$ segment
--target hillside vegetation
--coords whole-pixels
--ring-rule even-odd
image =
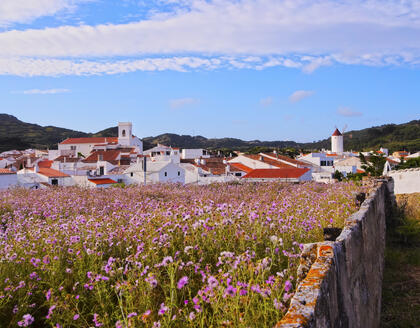
[[[69,137],[85,137],[100,136],[107,137],[118,135],[118,127],[112,127],[93,134],[51,126],[43,127],[39,125],[23,122],[11,115],[0,114],[0,152],[13,149],[39,148],[41,149],[56,148],[58,143]],[[262,141],[258,140],[246,141],[234,138],[214,138],[208,139],[202,136],[181,135],[166,133],[161,135],[143,138],[144,148],[148,149],[159,143],[182,148],[203,148],[216,150],[233,149],[248,151],[259,147],[280,148],[290,148],[311,150],[330,149],[330,138],[311,143],[299,143],[292,141]],[[376,149],[382,146],[388,148],[392,151],[401,150],[416,151],[420,149],[420,120],[415,120],[399,125],[391,124],[355,131],[345,132],[344,137],[344,149],[358,151]]]

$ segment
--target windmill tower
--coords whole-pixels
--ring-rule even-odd
[[[331,137],[331,151],[334,153],[340,154],[344,152],[343,141],[343,136],[337,127]]]

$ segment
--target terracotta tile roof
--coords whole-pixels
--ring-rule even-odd
[[[118,137],[92,137],[90,138],[69,138],[60,143],[61,145],[68,144],[101,144],[106,143],[104,144],[114,143],[118,143]]]
[[[51,166],[53,162],[52,160],[46,160],[38,162],[38,166],[41,168],[51,168]]]
[[[396,161],[389,158],[386,159],[390,164],[397,165],[400,163]]]
[[[290,157],[278,154],[270,153],[261,153],[264,155],[276,158],[280,160],[288,162],[295,165],[302,165],[307,166],[307,163],[291,158]]]
[[[342,136],[341,132],[336,128],[333,134],[331,135],[334,136]]]
[[[112,184],[116,184],[117,182],[111,179],[107,178],[102,178],[104,179],[87,179],[91,182],[97,185]]]
[[[335,157],[340,156],[338,154],[334,153],[329,153],[331,154],[326,154],[327,157]]]
[[[70,177],[70,176],[60,171],[54,169],[48,168],[39,167],[39,169],[38,173],[47,177],[52,178],[66,177]],[[34,170],[32,167],[30,170]]]
[[[360,169],[356,169],[358,170],[355,172],[360,173],[365,173],[365,171]]]
[[[60,156],[54,159],[54,161],[56,161],[64,163],[64,161],[68,163],[79,162],[80,160],[80,158],[76,157],[62,156]]]
[[[11,171],[8,169],[0,169],[0,175],[5,174],[16,174],[16,172]]]
[[[194,159],[181,159],[181,163],[189,163],[206,171],[209,172],[214,175],[221,175],[226,173],[226,169],[227,165],[222,162],[226,160],[226,159],[222,157],[215,157],[211,158],[207,158],[203,159],[205,162],[205,164],[201,164],[201,162],[197,164]]]
[[[246,166],[241,163],[230,163],[230,170],[233,171],[240,171],[248,173],[252,171],[253,171],[253,169]]]
[[[305,168],[282,168],[278,169],[256,169],[252,171],[241,178],[251,178],[256,179],[260,178],[260,179],[264,178],[269,179],[279,179],[298,178],[310,170],[311,169]]]
[[[109,150],[103,151],[105,150],[101,150],[93,152],[90,156],[89,156],[85,159],[82,161],[86,163],[91,163],[96,162],[99,160],[99,156],[102,155],[103,160],[106,161],[110,161],[117,160],[118,157],[121,152],[121,150]]]

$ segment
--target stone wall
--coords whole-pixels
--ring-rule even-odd
[[[415,168],[411,169],[408,169],[388,172],[388,176],[393,177],[395,184],[395,194],[401,194],[420,193],[420,168]]]
[[[367,327],[372,328],[379,327],[380,320],[382,281],[384,262],[386,214],[393,202],[393,181],[382,180],[376,182],[368,197],[363,203],[358,211],[346,220],[345,227],[335,242],[331,241],[305,245],[301,258],[301,263],[298,270],[298,286],[288,311],[284,318],[277,324],[275,328],[316,327]]]

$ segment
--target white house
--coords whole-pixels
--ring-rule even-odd
[[[144,184],[168,182],[185,184],[185,169],[178,164],[171,161],[153,161],[148,157],[144,157],[138,159],[137,163],[131,165],[125,172],[133,183]]]
[[[72,180],[71,176],[57,170],[49,168],[38,167],[38,164],[33,168],[27,168],[17,171],[18,176],[18,180],[22,179],[22,184],[32,183],[36,184],[36,183],[40,184],[45,183],[54,186],[70,186],[74,184],[73,180]]]
[[[7,169],[4,169],[0,168],[0,189],[6,189],[10,187],[16,186],[18,183],[16,172],[13,172]]]
[[[210,154],[207,150],[203,149],[182,149],[181,154],[181,159],[191,159],[206,158],[210,158]]]
[[[118,137],[102,137],[80,138],[69,138],[60,143],[58,146],[58,155],[73,156],[78,156],[79,153],[86,157],[97,147],[116,147],[120,146],[122,147],[133,148],[136,152],[141,154],[143,150],[143,145],[140,139],[132,135],[132,123],[125,122],[123,123],[118,123]],[[57,155],[55,151],[50,154]]]
[[[180,150],[179,148],[174,148],[170,147],[160,144],[158,144],[158,145],[152,148],[145,151],[144,152],[145,155],[149,156],[151,161],[162,162],[171,162],[179,164],[181,159],[181,155]]]

